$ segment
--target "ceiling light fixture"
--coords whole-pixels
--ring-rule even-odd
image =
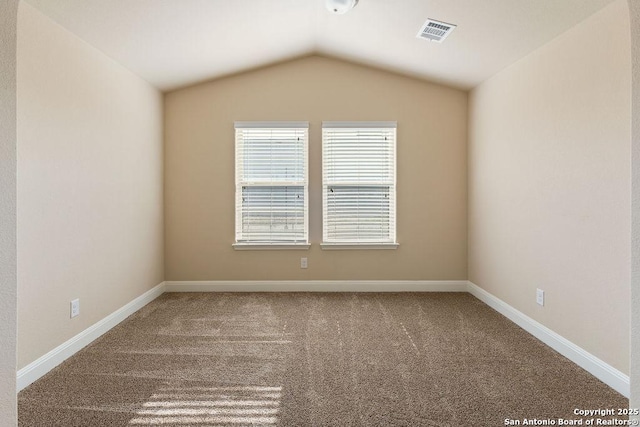
[[[359,0],[325,0],[325,7],[332,13],[341,15],[346,13],[357,5]]]

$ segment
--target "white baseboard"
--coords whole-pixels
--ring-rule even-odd
[[[169,281],[165,282],[165,292],[171,292],[467,292],[467,281],[361,281],[357,280],[335,281],[314,280],[310,281]]]
[[[495,310],[503,315],[550,347],[578,365],[627,398],[630,396],[630,378],[626,375],[555,332],[517,310],[473,283],[468,281],[468,292]]]
[[[88,328],[18,371],[17,374],[17,390],[20,391],[43,376],[71,356],[114,327],[126,318],[138,310],[164,293],[165,284],[163,282],[138,297],[119,309]]]

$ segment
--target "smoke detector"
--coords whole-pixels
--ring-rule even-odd
[[[325,0],[325,7],[332,13],[341,15],[346,13],[357,5],[359,0]]]
[[[456,25],[434,20],[432,19],[428,19],[417,34],[417,38],[420,38],[441,43],[456,27]]]

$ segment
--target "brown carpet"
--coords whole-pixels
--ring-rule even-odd
[[[573,415],[574,408],[627,408],[629,401],[467,293],[169,293],[163,295],[19,394],[19,426],[28,426],[348,426],[505,426],[505,419],[584,418]]]

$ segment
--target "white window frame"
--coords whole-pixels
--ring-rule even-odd
[[[308,190],[308,145],[309,123],[300,121],[292,122],[276,121],[278,122],[234,121],[235,133],[235,183],[236,187],[235,202],[235,242],[232,247],[237,250],[262,250],[309,249],[309,231],[308,208],[309,203]],[[303,238],[288,240],[258,239],[251,238],[251,233],[244,233],[243,213],[243,190],[247,187],[303,187]],[[245,143],[244,139],[245,131],[283,132],[288,129],[299,133],[302,129],[303,141],[303,164],[299,166],[303,168],[303,178],[290,181],[286,181],[275,178],[269,179],[265,177],[252,180],[242,163],[244,156]]]
[[[396,181],[397,121],[377,121],[373,122],[351,121],[324,121],[322,125],[322,151],[323,195],[322,199],[323,209],[323,241],[321,245],[322,250],[347,249],[397,249],[399,245],[396,239],[397,222],[396,217],[397,206],[396,199],[397,188]],[[337,218],[331,219],[331,211],[329,207],[329,192],[339,186],[346,187],[388,187],[388,235],[381,239],[363,238],[358,240],[356,236],[342,240],[332,236],[329,224],[337,224]],[[332,164],[337,164],[336,153],[330,149],[330,144],[337,144],[333,138],[338,133],[344,133],[345,130],[353,130],[356,137],[359,130],[366,132],[378,130],[382,133],[386,133],[393,138],[389,145],[388,160],[384,174],[377,180],[369,174],[364,178],[337,178],[340,172],[332,173]],[[372,160],[372,165],[378,168],[381,164],[379,160]],[[352,150],[350,154],[353,155],[353,147],[347,148]],[[357,163],[362,166],[362,159]]]

